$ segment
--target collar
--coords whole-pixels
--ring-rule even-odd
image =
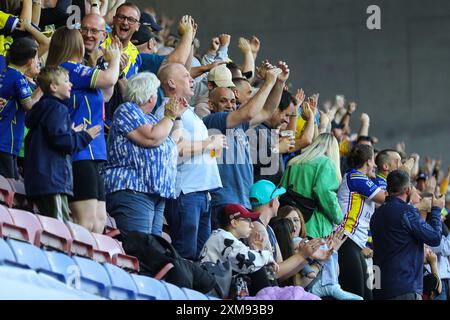
[[[22,75],[24,75],[24,73],[20,70],[18,66],[11,64],[9,64],[8,67],[18,72]]]
[[[381,173],[377,173],[377,175],[376,176],[384,180],[385,182],[387,180],[387,176],[386,176]]]

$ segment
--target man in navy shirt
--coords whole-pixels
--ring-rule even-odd
[[[374,249],[374,264],[380,268],[381,286],[374,291],[375,299],[416,300],[421,300],[423,288],[423,274],[424,244],[434,247],[440,245],[442,229],[440,217],[440,213],[445,203],[445,197],[433,198],[431,209],[426,221],[422,219],[419,210],[408,203],[412,197],[420,198],[410,184],[410,177],[405,171],[397,170],[389,174],[387,181],[387,189],[389,196],[384,204],[376,210],[371,220],[370,227],[372,233]],[[416,205],[423,208],[423,201]],[[430,206],[424,210],[429,212]]]
[[[203,121],[208,129],[216,129],[227,136],[228,151],[223,152],[218,166],[222,182],[223,188],[212,193],[212,216],[213,226],[215,226],[216,218],[224,205],[231,203],[240,204],[250,209],[249,191],[253,183],[253,167],[250,154],[249,138],[246,133],[248,129],[270,119],[275,109],[279,105],[284,86],[289,76],[289,67],[284,63],[280,63],[277,68],[270,65],[263,65],[265,72],[263,85],[253,97],[237,109],[235,97],[233,91],[227,88],[215,88],[210,95],[210,104],[212,113],[204,118]]]

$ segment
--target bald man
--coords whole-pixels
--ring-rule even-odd
[[[101,52],[99,49],[101,43],[105,40],[107,35],[106,30],[106,24],[104,18],[97,14],[87,14],[81,22],[81,29],[80,29],[85,47],[85,64],[92,66],[97,66],[97,61],[101,54]]]
[[[183,141],[179,146],[180,154],[186,155],[178,161],[176,191],[177,199],[171,199],[166,201],[165,215],[170,228],[172,243],[183,258],[197,261],[204,244],[211,234],[211,208],[209,192],[223,187],[221,181],[216,160],[212,152],[222,148],[225,140],[223,135],[209,137],[207,128],[202,121],[195,113],[194,108],[190,107],[176,122],[183,128],[182,135]],[[164,101],[154,114],[161,120],[164,116],[164,109],[170,98],[181,97],[189,101],[193,94],[193,79],[183,64],[172,63],[161,67],[158,74],[165,97]]]
[[[237,110],[235,94],[231,89],[227,88],[221,88],[219,87],[212,90],[209,95],[209,104],[210,110],[213,110],[215,112],[229,112]]]

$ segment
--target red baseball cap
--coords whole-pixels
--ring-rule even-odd
[[[225,215],[229,216],[230,220],[240,218],[249,218],[253,220],[257,220],[259,218],[260,214],[259,212],[252,212],[246,209],[246,208],[239,204],[228,204],[224,206],[223,211],[224,215]]]

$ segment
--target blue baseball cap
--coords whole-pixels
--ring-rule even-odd
[[[260,180],[254,184],[251,188],[249,198],[250,196],[251,206],[259,206],[267,204],[278,196],[282,195],[286,193],[286,189],[282,187],[278,188],[271,181],[265,180]]]

